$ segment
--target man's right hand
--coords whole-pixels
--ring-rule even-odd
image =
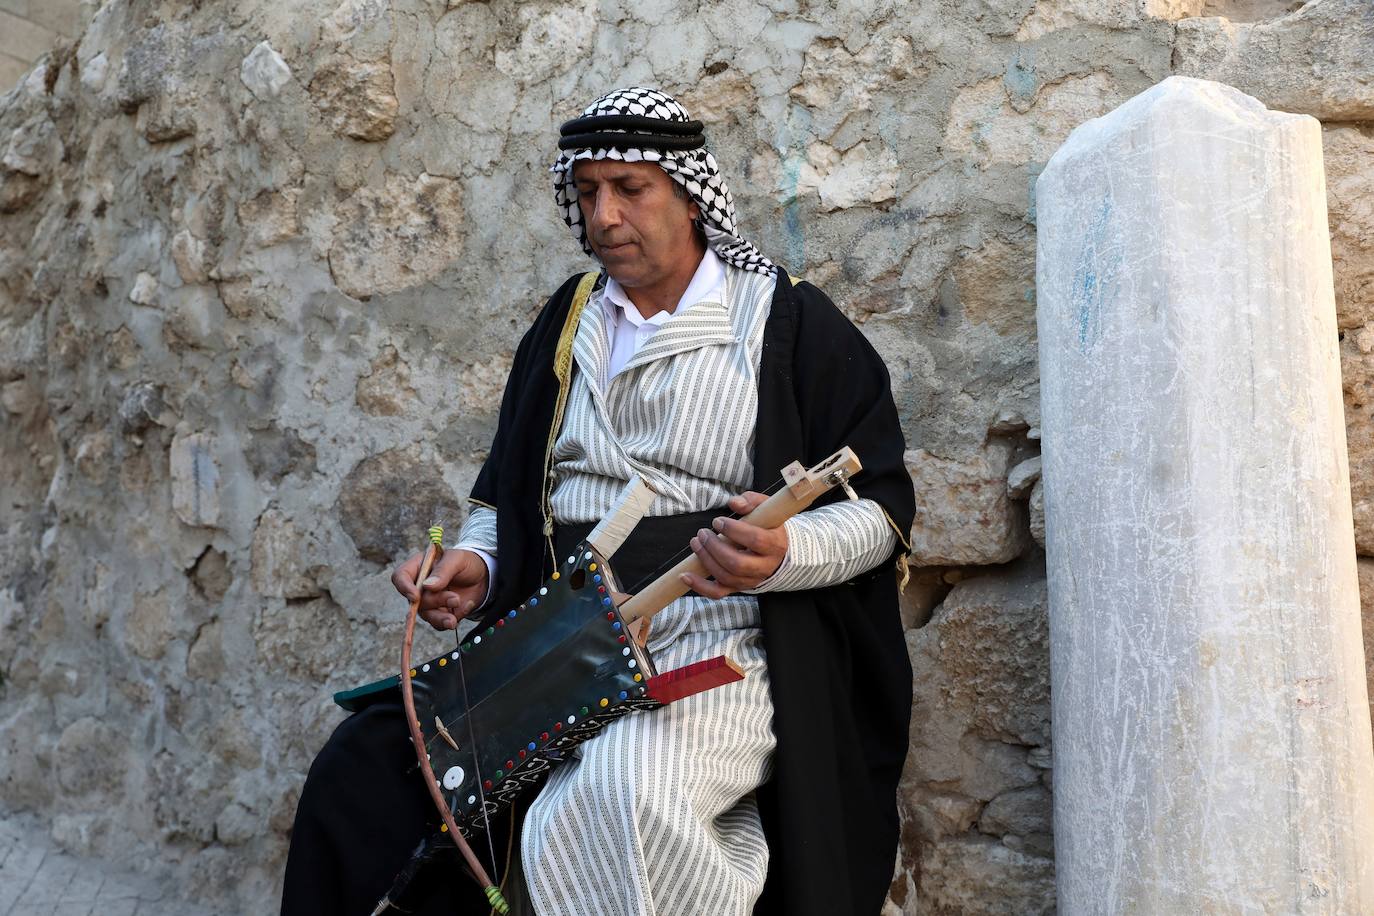
[[[419,615],[437,630],[455,629],[459,620],[465,617],[483,601],[488,591],[488,572],[486,564],[480,556],[466,549],[447,549],[432,568],[429,578],[417,586],[416,581],[424,554],[416,553],[397,567],[391,578],[392,584],[408,601],[414,601],[417,595],[421,596]]]

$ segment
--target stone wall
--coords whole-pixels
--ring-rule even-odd
[[[889,909],[910,913],[1027,913],[1053,910],[1048,675],[1034,317],[1035,174],[1070,130],[1174,72],[1224,79],[1268,103],[1324,120],[1359,547],[1374,582],[1374,62],[1374,16],[1365,0],[1314,0],[1295,12],[1271,0],[995,0],[911,2],[516,0],[309,0],[225,5],[119,0],[102,4],[77,44],[57,48],[0,101],[0,687],[0,807],[44,813],[58,842],[75,850],[169,869],[195,891],[237,912],[272,905],[297,792],[312,754],[340,718],[328,696],[393,667],[401,612],[386,573],[437,511],[453,526],[494,427],[494,409],[517,339],[549,290],[586,262],[555,216],[546,171],[558,122],[613,85],[646,82],[676,93],[705,121],[750,235],[777,260],[831,292],[889,361],[920,505],[904,611],[916,674],[913,740],[901,797],[905,836]]]
[[[69,41],[78,35],[92,5],[82,0],[0,0],[0,89],[7,89],[15,84],[39,57],[51,50],[58,40]]]

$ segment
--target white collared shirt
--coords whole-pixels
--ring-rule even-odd
[[[613,378],[620,373],[648,339],[675,314],[679,314],[701,301],[723,301],[725,276],[724,266],[715,253],[708,247],[688,286],[680,298],[673,312],[661,311],[648,318],[643,317],[622,286],[614,278],[608,278],[601,301],[607,321],[611,345],[607,378]]]

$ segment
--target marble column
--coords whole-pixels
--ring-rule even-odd
[[[1051,617],[1056,866],[1060,913],[1374,913],[1374,761],[1364,671],[1320,129],[1317,120],[1273,111],[1229,86],[1175,76],[1075,130],[1041,173],[1036,187],[1038,324],[1042,383],[1043,470]]]

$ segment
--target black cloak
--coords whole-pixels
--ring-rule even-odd
[[[899,830],[895,792],[908,746],[912,675],[899,616],[894,563],[905,550],[915,510],[912,484],[903,460],[905,446],[883,361],[865,338],[820,290],[779,270],[762,349],[752,489],[767,491],[793,459],[811,467],[842,446],[852,446],[864,467],[852,487],[884,508],[901,546],[875,569],[841,584],[813,590],[761,594],[759,598],[775,714],[777,743],[773,778],[757,794],[770,855],[767,881],[756,914],[877,914],[892,880]],[[531,594],[554,569],[547,538],[547,456],[556,414],[561,414],[560,379],[554,368],[581,276],[573,276],[551,297],[518,347],[501,406],[497,434],[470,496],[475,503],[498,509],[498,574],[482,627]],[[821,502],[845,498],[837,489]],[[563,375],[571,369],[563,352]]]

